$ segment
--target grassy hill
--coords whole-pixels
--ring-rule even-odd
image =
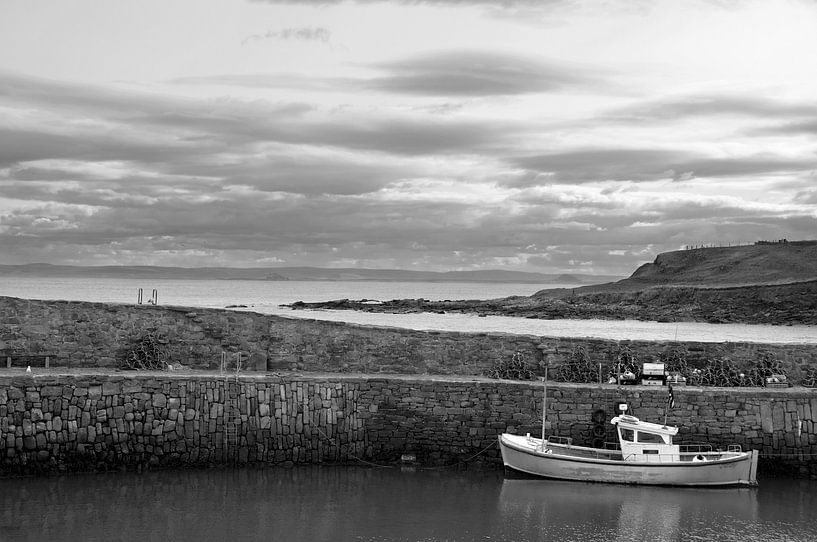
[[[654,262],[639,267],[629,278],[604,284],[542,290],[529,297],[519,296],[501,299],[430,302],[423,300],[397,300],[377,305],[359,303],[352,301],[333,302],[332,307],[384,312],[458,312],[551,319],[568,318],[635,319],[659,321],[695,321],[719,323],[796,324],[817,325],[817,241],[797,242],[731,247],[693,249],[659,254]]]
[[[686,250],[660,254],[653,263],[646,264],[637,269],[626,282],[641,284],[727,285],[741,285],[776,284],[817,279],[817,241],[796,242],[729,247],[717,247]]]

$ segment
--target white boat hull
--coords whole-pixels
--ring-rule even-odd
[[[699,454],[704,460],[694,461],[691,457],[677,461],[631,461],[622,459],[620,452],[599,450],[592,448],[548,443],[543,451],[541,439],[507,434],[501,434],[499,440],[504,465],[514,470],[536,476],[565,480],[630,484],[681,486],[706,486],[757,485],[756,476],[758,451]]]

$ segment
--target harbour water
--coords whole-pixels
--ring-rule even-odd
[[[308,318],[415,329],[472,332],[499,332],[545,336],[594,337],[618,340],[643,340],[720,342],[797,343],[817,344],[817,326],[782,326],[696,323],[686,322],[664,323],[629,320],[547,320],[493,316],[480,317],[472,314],[388,314],[327,310],[294,310],[280,306],[298,301],[312,302],[340,299],[365,299],[382,300],[423,298],[428,300],[489,299],[520,295],[528,296],[545,287],[550,288],[568,285],[423,282],[255,281],[238,280],[96,279],[68,278],[64,279],[3,277],[0,281],[0,295],[32,299],[53,299],[121,303],[137,303],[139,289],[143,290],[143,301],[147,301],[156,289],[159,304],[193,307],[232,308],[297,318]]]
[[[764,479],[757,488],[713,489],[658,488],[577,483],[517,478],[500,470],[433,470],[389,468],[313,466],[292,468],[191,470],[187,471],[84,475],[16,480],[0,480],[0,540],[19,541],[205,541],[429,541],[544,541],[577,542],[642,541],[801,542],[817,540],[817,480]]]

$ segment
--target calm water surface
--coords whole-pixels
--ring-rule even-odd
[[[285,541],[558,541],[562,542],[643,541],[732,541],[737,542],[814,541],[817,537],[817,481],[778,479],[762,480],[759,488],[719,489],[681,489],[619,486],[511,478],[499,471],[449,471],[324,467],[249,469],[226,469],[85,475],[44,478],[0,480],[0,540],[29,541],[58,540],[62,542],[127,540],[220,541],[280,540]]]
[[[595,337],[613,339],[720,342],[803,343],[817,344],[817,326],[775,326],[691,323],[663,323],[628,320],[545,320],[507,317],[454,314],[383,314],[348,311],[314,310],[293,311],[279,306],[297,301],[313,302],[347,298],[382,300],[423,298],[430,300],[489,299],[520,295],[528,296],[545,287],[551,288],[565,285],[420,282],[253,281],[237,280],[60,279],[4,277],[0,279],[0,295],[34,299],[54,299],[124,303],[136,303],[138,290],[142,287],[144,300],[149,299],[154,288],[158,291],[160,305],[224,308],[231,305],[244,305],[240,310],[302,318],[308,318],[414,329],[472,332],[501,332],[544,336]]]

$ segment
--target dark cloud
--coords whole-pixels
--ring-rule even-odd
[[[751,176],[775,173],[807,171],[814,168],[816,158],[788,159],[773,155],[756,155],[727,158],[713,158],[691,152],[650,149],[598,148],[519,157],[510,160],[513,165],[529,171],[508,183],[517,186],[544,184],[553,181],[572,182],[577,183],[610,180],[646,181],[661,178],[671,178]]]
[[[43,126],[41,131],[0,129],[0,164],[48,158],[68,158],[92,160],[132,160],[183,163],[191,156],[209,156],[220,150],[234,152],[241,146],[255,146],[261,142],[336,148],[406,155],[443,155],[500,149],[513,144],[529,130],[520,123],[483,121],[462,121],[440,118],[408,118],[374,115],[365,120],[351,114],[324,114],[320,120],[306,118],[305,114],[316,111],[313,106],[298,102],[278,104],[234,100],[212,101],[182,101],[146,93],[104,91],[92,86],[71,85],[33,79],[8,77],[5,98],[23,105],[33,105],[65,115],[97,120],[108,125],[115,122],[116,128],[107,127],[105,132],[88,129],[77,138],[77,133],[57,134],[52,126]],[[139,137],[155,133],[176,136],[171,138]],[[135,132],[137,127],[145,133]]]
[[[776,125],[769,126],[752,130],[748,133],[762,135],[805,135],[809,136],[813,135],[817,135],[817,109],[811,112],[815,117],[798,121],[780,123]]]
[[[20,162],[50,159],[67,159],[92,161],[133,160],[153,162],[170,160],[183,153],[185,145],[181,143],[171,144],[158,141],[154,142],[140,141],[123,134],[107,134],[103,132],[51,134],[47,130],[51,127],[44,127],[41,131],[18,129],[0,128],[0,167],[8,167]],[[200,148],[194,152],[207,153],[206,149]]]
[[[437,97],[476,97],[522,95],[536,93],[572,91],[590,91],[602,84],[610,88],[609,74],[598,70],[592,71],[580,65],[562,63],[538,57],[502,52],[474,50],[441,50],[399,60],[364,65],[383,74],[375,77],[342,78],[307,77],[295,74],[225,74],[178,78],[173,81],[179,84],[202,85],[229,85],[250,87],[293,88],[332,92],[340,90],[374,92]]]
[[[817,188],[811,188],[797,192],[793,198],[795,202],[802,204],[810,205],[812,204],[817,205]]]
[[[817,105],[804,103],[787,103],[769,98],[728,95],[709,95],[705,94],[666,98],[638,103],[609,112],[603,118],[631,122],[663,122],[696,117],[710,118],[725,115],[736,115],[769,120],[790,119],[797,119],[814,116],[817,112]]]
[[[462,51],[437,51],[403,60],[381,63],[374,66],[384,71],[387,75],[369,80],[366,84],[367,88],[388,92],[432,96],[480,96],[513,95],[559,91],[587,87],[600,81],[597,77],[589,75],[581,67],[562,64],[537,58],[505,53],[466,50]]]
[[[262,192],[285,192],[311,196],[323,194],[358,195],[374,192],[403,177],[415,173],[410,165],[397,166],[386,163],[368,163],[347,157],[274,154],[266,154],[258,157],[247,158],[237,161],[176,168],[169,166],[168,171],[180,174],[208,175],[223,180],[222,185],[249,187]]]

